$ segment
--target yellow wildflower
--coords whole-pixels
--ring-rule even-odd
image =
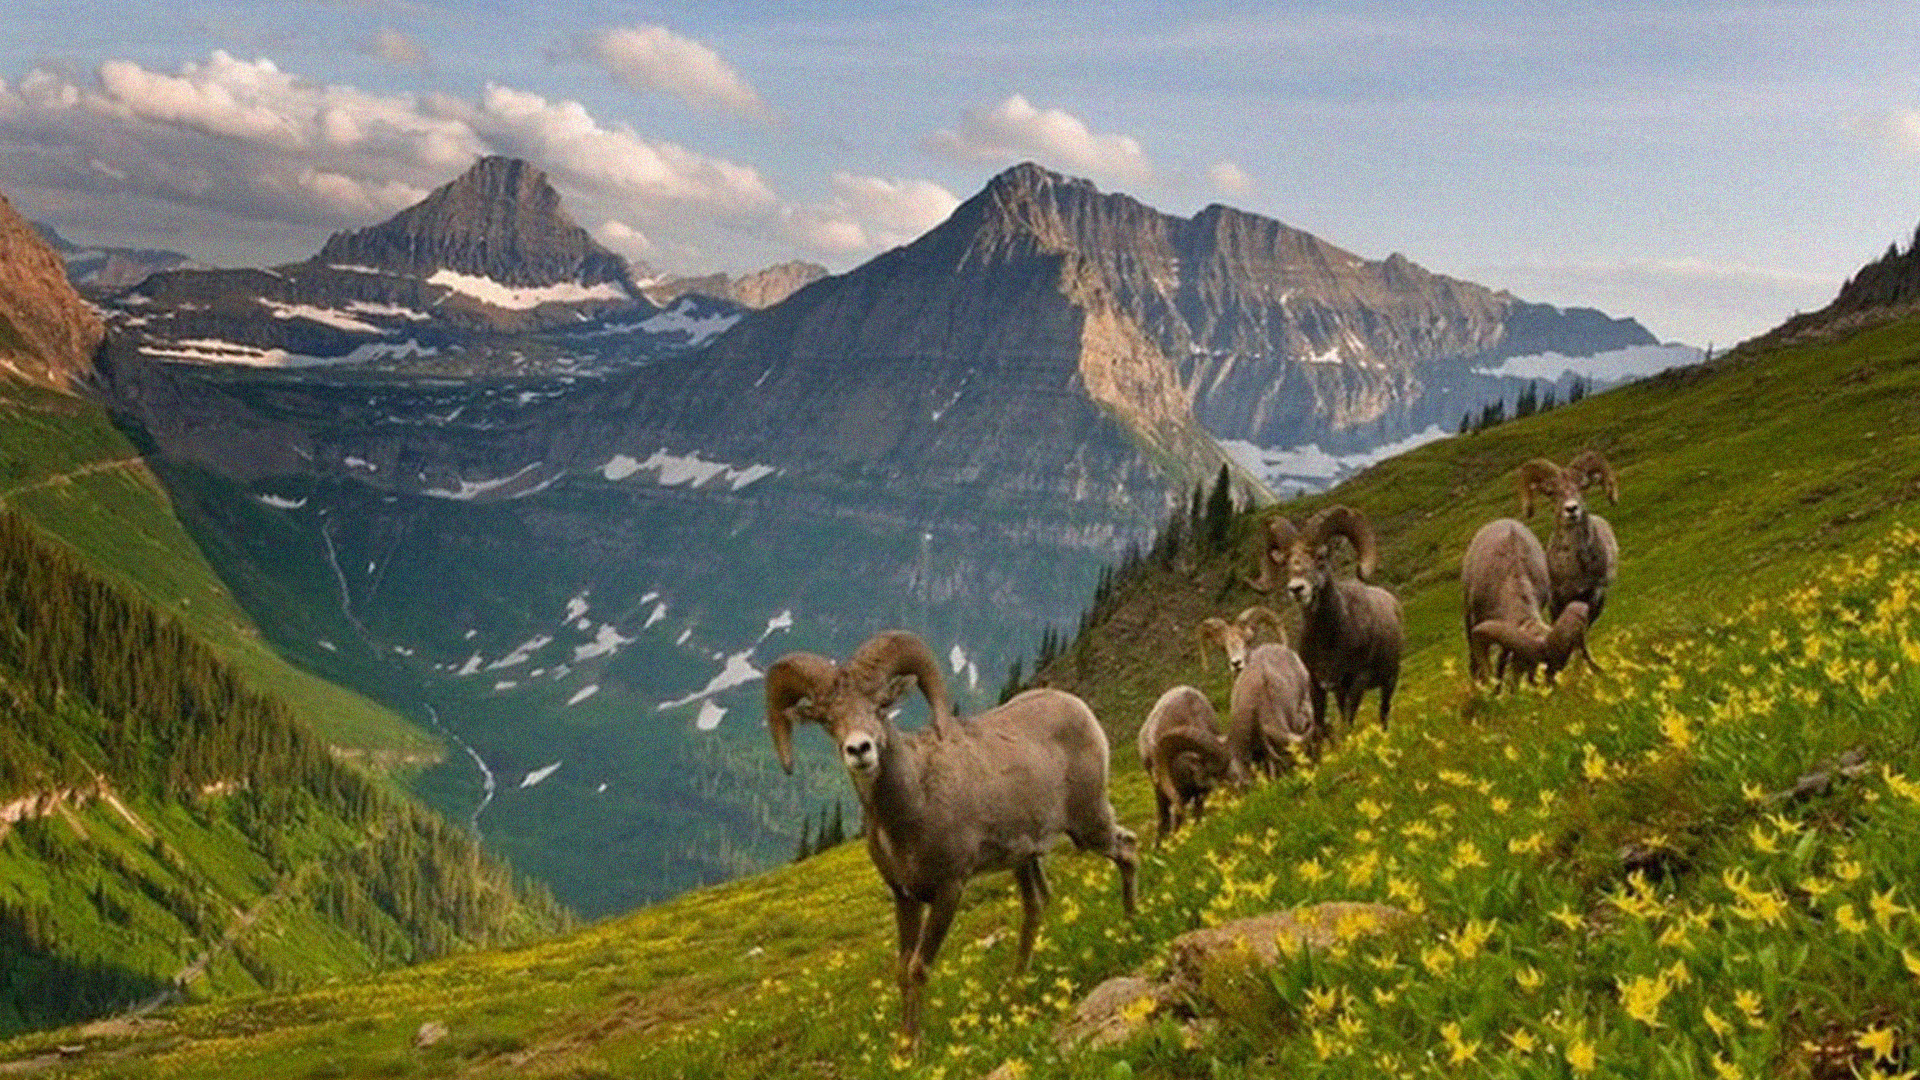
[[[1450,864],[1454,869],[1464,869],[1472,867],[1484,867],[1488,865],[1484,857],[1476,844],[1469,840],[1462,840],[1456,845]]]
[[[1749,835],[1755,849],[1764,854],[1778,854],[1779,848],[1775,838],[1766,833],[1762,826],[1757,822],[1751,827]]]
[[[1855,1042],[1856,1047],[1874,1052],[1877,1061],[1888,1062],[1892,1061],[1895,1042],[1895,1032],[1889,1028],[1876,1026],[1860,1035]]]
[[[1863,934],[1868,927],[1867,923],[1859,917],[1851,903],[1843,903],[1835,912],[1836,921],[1841,929],[1847,933],[1856,935]]]
[[[1522,1027],[1506,1034],[1505,1037],[1515,1050],[1523,1054],[1532,1052],[1539,1044],[1535,1036]]]
[[[1480,1044],[1478,1040],[1463,1040],[1460,1024],[1451,1021],[1441,1026],[1440,1033],[1450,1052],[1449,1065],[1458,1065],[1474,1059],[1477,1054]]]
[[[1916,977],[1920,977],[1920,957],[1903,948],[1902,953],[1903,962],[1908,971]]]
[[[1530,993],[1540,987],[1544,981],[1544,975],[1532,966],[1528,965],[1519,969],[1515,974],[1515,979],[1522,989]]]
[[[1843,859],[1835,862],[1833,869],[1835,877],[1844,882],[1851,882],[1856,880],[1864,873],[1864,868],[1857,860]]]
[[[1326,877],[1326,872],[1317,858],[1303,861],[1297,865],[1296,870],[1301,878],[1311,884],[1317,883]]]
[[[1658,1019],[1659,1007],[1671,989],[1663,973],[1657,977],[1639,976],[1631,980],[1619,983],[1622,1005],[1628,1015],[1654,1029],[1663,1026]]]
[[[1721,1080],[1744,1080],[1745,1074],[1737,1065],[1716,1052],[1711,1059],[1711,1063],[1716,1075]]]
[[[1585,924],[1584,917],[1578,913],[1574,912],[1567,906],[1563,904],[1559,910],[1548,913],[1549,917],[1560,923],[1569,930],[1577,930],[1583,928]]]
[[[1494,920],[1483,921],[1469,919],[1457,935],[1455,941],[1455,950],[1462,960],[1473,960],[1492,935],[1496,925]]]
[[[1564,1053],[1565,1057],[1575,1074],[1584,1074],[1592,1072],[1596,1063],[1596,1048],[1592,1043],[1577,1037],[1569,1042]]]
[[[1731,1030],[1732,1025],[1721,1017],[1709,1006],[1703,1006],[1701,1012],[1703,1020],[1716,1036],[1725,1039]]]
[[[1876,921],[1884,931],[1890,930],[1893,916],[1910,913],[1911,909],[1901,905],[1893,900],[1894,889],[1890,887],[1883,892],[1873,892],[1869,903]]]

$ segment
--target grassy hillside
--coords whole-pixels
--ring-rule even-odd
[[[166,495],[139,457],[141,453],[97,406],[71,396],[0,382],[0,503],[66,545],[102,574],[137,591],[156,607],[176,617],[257,685],[288,701],[328,741],[372,763],[411,772],[441,758],[444,749],[412,723],[364,697],[289,664],[264,642],[174,515]]]
[[[516,885],[506,867],[480,853],[477,842],[343,761],[276,698],[259,692],[179,622],[94,574],[70,550],[50,543],[20,517],[0,511],[0,896],[0,1033],[45,1026],[167,997],[202,998],[296,986],[476,946],[523,941],[569,925],[548,895]]]
[[[1366,510],[1382,535],[1384,578],[1407,604],[1409,654],[1391,733],[1363,723],[1315,768],[1254,789],[1143,860],[1141,918],[1122,921],[1109,865],[1064,853],[1051,864],[1056,896],[1029,976],[1009,979],[1017,905],[1005,876],[976,881],[932,980],[925,1047],[911,1059],[893,1041],[892,932],[884,892],[857,845],[517,951],[471,955],[300,994],[170,1011],[153,1022],[18,1039],[0,1052],[64,1076],[294,1076],[1023,1076],[1837,1076],[1900,1073],[1920,1064],[1920,846],[1920,650],[1911,610],[1920,587],[1920,322],[1907,320],[1844,340],[1731,359],[1417,451],[1367,472],[1329,497]],[[1620,578],[1592,642],[1608,676],[1579,671],[1556,691],[1489,700],[1464,686],[1458,555],[1479,523],[1514,512],[1513,469],[1536,454],[1563,460],[1585,445],[1602,449],[1620,470],[1622,503],[1603,508],[1624,546]],[[1193,681],[1223,700],[1225,673],[1202,673],[1192,625],[1255,600],[1231,575],[1250,563],[1255,522],[1238,521],[1236,550],[1175,570],[1148,563],[1118,578],[1095,623],[1047,673],[1090,699],[1115,736],[1116,803],[1136,830],[1151,832],[1151,801],[1128,744],[1147,706],[1168,684]],[[1194,1003],[1210,1021],[1193,1029],[1167,1018],[1116,1050],[1062,1055],[1051,1034],[1073,1003],[1106,977],[1156,965],[1170,937],[1227,918],[1327,899],[1376,900],[1417,913],[1416,928],[1384,939],[1352,940],[1269,973],[1223,966]],[[819,735],[807,732],[807,769],[833,769]],[[422,1024],[445,1025],[446,1037],[416,1048]]]

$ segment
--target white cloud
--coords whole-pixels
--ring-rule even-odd
[[[721,212],[740,213],[768,210],[776,198],[755,169],[700,154],[670,143],[648,141],[624,125],[603,127],[578,101],[551,101],[540,95],[491,83],[485,89],[478,126],[502,151],[534,159],[556,174],[605,193],[654,202],[680,203]]]
[[[645,234],[622,221],[609,219],[593,230],[593,234],[602,244],[632,259],[642,257],[654,251],[654,244]]]
[[[1136,185],[1153,182],[1154,170],[1139,141],[1128,135],[1095,133],[1084,121],[1060,109],[1038,109],[1017,93],[989,109],[968,111],[956,128],[937,131],[924,144],[933,151],[961,161],[992,164],[1008,164],[1028,158],[1081,175],[1116,183]]]
[[[1255,186],[1253,178],[1237,163],[1230,161],[1221,161],[1209,167],[1207,174],[1210,181],[1222,194],[1232,197],[1245,197],[1252,192]]]
[[[666,93],[698,107],[716,109],[744,116],[761,116],[767,111],[759,93],[712,49],[656,24],[605,30],[579,39],[570,50],[555,55],[585,59],[598,64],[616,81],[637,91]]]
[[[879,244],[890,246],[906,243],[945,220],[959,204],[959,198],[940,185],[922,178],[905,180],[857,175],[842,171],[834,173],[832,181],[835,192],[849,213],[874,227]]]
[[[92,80],[38,68],[11,84],[0,82],[0,171],[14,188],[77,194],[95,203],[119,205],[130,221],[191,210],[212,220],[287,230],[365,226],[410,205],[487,153],[526,157],[551,173],[573,212],[621,223],[632,231],[620,246],[630,250],[668,223],[712,229],[767,228],[780,203],[755,169],[642,136],[625,125],[601,123],[582,105],[498,85],[488,86],[476,101],[439,94],[373,94],[348,86],[319,84],[283,70],[271,59],[244,60],[219,51],[165,73],[125,60],[106,61]]]
[[[1470,278],[1510,290],[1531,301],[1595,307],[1613,314],[1630,313],[1658,337],[1703,346],[1712,341],[1722,348],[1773,328],[1790,312],[1815,310],[1830,301],[1841,283],[1838,278],[1735,263],[1719,263],[1689,257],[1578,263],[1482,267],[1467,271]]]
[[[425,47],[409,35],[391,28],[383,28],[376,32],[367,45],[368,54],[395,65],[424,71],[432,67],[431,57]]]

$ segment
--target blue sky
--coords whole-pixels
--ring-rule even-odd
[[[15,0],[0,12],[0,187],[20,209],[85,242],[171,247],[220,265],[258,265],[308,256],[331,230],[376,222],[448,179],[480,152],[525,155],[551,172],[573,216],[616,250],[668,272],[740,271],[799,256],[843,270],[928,228],[1002,167],[1029,158],[1184,216],[1214,201],[1269,215],[1373,259],[1398,250],[1431,269],[1553,303],[1590,305],[1639,318],[1663,338],[1725,345],[1827,301],[1846,275],[1920,223],[1920,12],[1886,2],[1526,4],[957,4],[789,6],[294,0],[248,4]]]

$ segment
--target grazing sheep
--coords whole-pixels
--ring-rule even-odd
[[[1501,674],[1516,684],[1523,673],[1529,683],[1535,683],[1535,669],[1544,666],[1546,684],[1551,686],[1557,673],[1569,663],[1575,652],[1585,656],[1589,667],[1599,670],[1585,649],[1585,636],[1590,624],[1588,605],[1581,601],[1571,601],[1550,628],[1536,620],[1523,625],[1499,619],[1483,621],[1474,626],[1469,635],[1474,647],[1484,652],[1497,644],[1503,651],[1500,666]]]
[[[833,738],[861,803],[869,856],[894,897],[903,1032],[916,1040],[928,973],[950,928],[966,882],[980,872],[1012,870],[1024,908],[1016,969],[1025,971],[1049,890],[1040,859],[1063,836],[1112,860],[1119,870],[1123,905],[1129,917],[1135,912],[1136,837],[1118,824],[1108,798],[1109,746],[1106,734],[1087,705],[1074,695],[1051,689],[1031,690],[969,720],[954,719],[937,663],[921,638],[902,630],[875,635],[842,666],[810,652],[789,654],[770,666],[765,676],[768,726],[782,767],[792,773],[792,727],[798,720],[820,723]],[[916,683],[932,711],[930,729],[902,735],[891,721],[892,706]]]
[[[1286,638],[1284,623],[1276,613],[1261,604],[1244,608],[1231,623],[1217,617],[1209,617],[1198,626],[1196,632],[1204,645],[1216,645],[1224,651],[1230,670],[1237,675],[1245,665],[1249,647],[1254,641],[1260,626],[1265,625],[1276,639],[1284,642]],[[1207,665],[1208,650],[1203,647],[1201,654],[1203,668]]]
[[[1381,728],[1388,726],[1392,696],[1397,683],[1404,638],[1400,603],[1390,591],[1365,583],[1377,563],[1377,545],[1370,526],[1359,512],[1341,505],[1319,511],[1298,529],[1284,516],[1269,518],[1260,579],[1248,583],[1263,593],[1283,585],[1303,611],[1303,629],[1297,652],[1312,677],[1311,694],[1315,726],[1327,731],[1326,694],[1334,694],[1345,726],[1350,729],[1365,691],[1378,688]],[[1333,578],[1332,541],[1343,537],[1354,547],[1358,580]]]
[[[1474,535],[1463,558],[1461,573],[1464,591],[1464,621],[1469,653],[1469,675],[1476,684],[1487,676],[1491,639],[1476,638],[1474,631],[1479,624],[1494,619],[1518,628],[1546,627],[1540,613],[1549,593],[1549,574],[1546,553],[1532,531],[1516,519],[1504,518],[1483,525]]]
[[[1542,457],[1522,464],[1518,477],[1522,517],[1531,518],[1536,493],[1558,508],[1553,531],[1546,545],[1550,584],[1549,617],[1555,618],[1574,600],[1584,601],[1590,608],[1590,622],[1597,622],[1604,607],[1607,590],[1614,581],[1619,558],[1618,545],[1609,523],[1588,511],[1582,492],[1597,483],[1603,486],[1610,503],[1618,504],[1618,481],[1611,465],[1595,450],[1582,451],[1564,468]]]
[[[1205,695],[1194,687],[1182,685],[1169,689],[1158,699],[1141,727],[1138,740],[1141,762],[1155,789],[1158,823],[1156,845],[1182,825],[1186,809],[1190,807],[1196,822],[1203,817],[1206,798],[1217,783],[1233,776],[1235,763],[1217,732],[1215,710]]]

